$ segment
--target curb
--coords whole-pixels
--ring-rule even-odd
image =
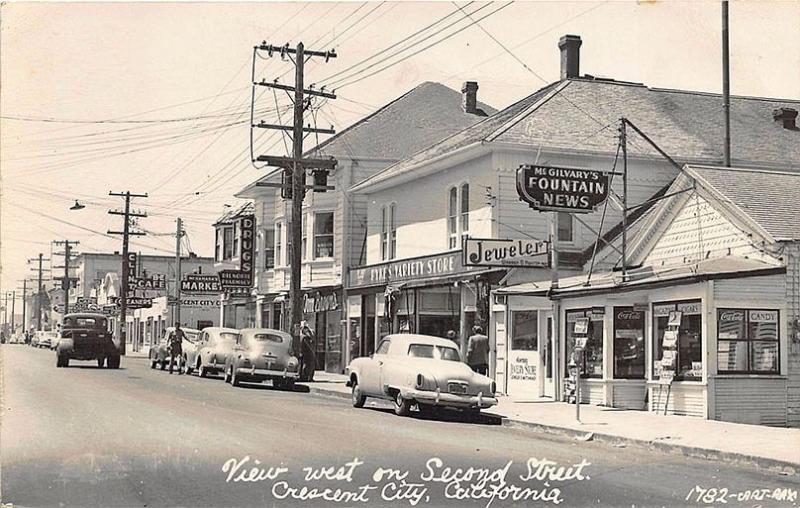
[[[662,452],[713,461],[722,461],[731,464],[753,466],[786,475],[800,475],[800,464],[757,456],[656,441],[650,441],[609,434],[576,430],[571,428],[517,420],[499,415],[494,415],[502,418],[501,426],[513,429],[541,432],[581,440],[594,441],[617,447],[628,446],[634,446]],[[309,393],[322,396],[350,399],[349,393],[317,387],[309,387]],[[587,435],[591,436],[588,440]]]

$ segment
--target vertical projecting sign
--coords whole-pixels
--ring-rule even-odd
[[[254,216],[245,216],[240,219],[241,243],[240,266],[240,271],[249,274],[252,283],[252,279],[254,267],[255,247],[255,238],[256,222]]]
[[[534,165],[521,165],[517,171],[517,189],[520,200],[527,202],[532,208],[541,211],[550,211],[580,213],[589,213],[606,200],[609,192],[608,174],[600,171],[592,170]]]

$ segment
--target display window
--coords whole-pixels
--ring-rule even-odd
[[[702,306],[700,300],[676,302],[661,302],[653,304],[653,337],[654,341],[653,350],[653,379],[660,379],[664,346],[665,334],[670,327],[670,315],[673,319],[672,328],[677,328],[677,338],[675,346],[675,371],[674,380],[698,381],[702,380],[703,371],[702,354]]]
[[[718,373],[723,374],[733,373],[754,374],[778,374],[780,370],[779,325],[779,311],[767,309],[749,309],[721,308],[717,311],[717,347]]]
[[[613,374],[615,379],[644,379],[645,375],[645,312],[629,307],[614,307],[614,357]]]
[[[588,378],[603,378],[603,325],[604,315],[600,310],[584,309],[579,310],[571,310],[566,312],[566,341],[565,372],[569,372],[569,364],[571,359],[575,359],[575,343],[577,338],[586,337],[586,342],[580,363],[581,369],[581,377]]]
[[[511,349],[517,351],[537,351],[538,347],[538,311],[511,311],[512,325]]]

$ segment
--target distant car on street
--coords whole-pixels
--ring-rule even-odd
[[[60,339],[56,347],[57,367],[68,367],[70,360],[95,360],[99,368],[107,363],[107,368],[116,369],[120,367],[120,356],[111,334],[108,329],[108,323],[105,315],[90,313],[72,313],[64,316],[62,322]]]
[[[157,343],[152,346],[149,351],[149,355],[150,365],[152,369],[159,367],[163,371],[168,365],[170,360],[169,353],[169,339],[170,335],[175,329],[175,327],[167,327],[164,331]],[[188,349],[193,349],[200,333],[199,330],[188,328],[182,328],[186,337],[182,342],[182,363],[185,364],[186,357]]]
[[[395,334],[384,337],[373,356],[354,359],[350,364],[348,384],[352,390],[352,402],[355,407],[363,407],[367,397],[393,400],[396,415],[407,416],[414,405],[423,413],[432,412],[435,408],[448,407],[475,412],[496,405],[495,384],[491,378],[475,373],[461,359],[459,353],[451,340],[431,336],[412,334]]]
[[[32,347],[38,347],[38,343],[41,337],[41,331],[36,331],[31,337],[31,339],[29,345]]]
[[[49,348],[53,350],[55,343],[56,345],[60,337],[60,333],[53,331],[38,331],[34,334],[37,339],[36,346],[40,348]]]
[[[239,337],[239,330],[231,328],[217,327],[209,327],[202,330],[194,347],[186,351],[184,366],[186,374],[190,374],[195,370],[200,377],[205,377],[210,374],[224,371],[228,357],[231,353]]]
[[[240,335],[231,353],[228,357],[225,369],[225,381],[230,383],[234,386],[239,386],[241,381],[250,382],[260,382],[271,380],[274,387],[291,389],[299,375],[299,362],[292,350],[292,338],[289,334],[279,330],[258,328],[240,329]]]

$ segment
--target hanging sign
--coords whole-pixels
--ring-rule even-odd
[[[468,238],[462,243],[463,266],[499,266],[522,267],[549,267],[549,242],[527,239],[490,239]]]
[[[164,275],[157,274],[151,277],[133,278],[129,279],[129,290],[166,290],[166,279]]]
[[[186,274],[181,282],[181,292],[188,294],[217,294],[222,292],[219,279],[217,275],[196,274]]]
[[[517,171],[517,190],[519,199],[529,204],[531,208],[541,211],[556,211],[578,213],[590,213],[607,199],[610,190],[607,173],[595,170],[532,165],[521,165]]]
[[[129,275],[129,281],[135,276],[137,268],[137,252],[129,252],[127,255],[126,265],[127,263],[127,271]]]
[[[239,271],[250,274],[252,285],[252,276],[254,268],[255,246],[256,222],[254,215],[249,215],[241,218],[240,223],[241,241],[240,264]]]

